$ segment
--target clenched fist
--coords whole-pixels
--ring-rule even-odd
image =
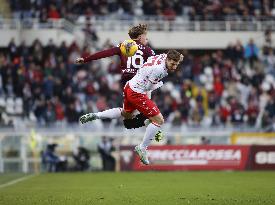
[[[75,62],[77,64],[83,64],[84,62],[84,58],[80,58],[82,57],[78,58],[77,58]]]

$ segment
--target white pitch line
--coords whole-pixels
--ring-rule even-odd
[[[22,177],[11,181],[7,183],[5,183],[1,185],[0,184],[0,189],[3,188],[13,185],[22,181],[28,180],[29,179],[37,175],[30,175],[28,176]]]

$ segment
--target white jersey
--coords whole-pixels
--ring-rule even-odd
[[[168,74],[165,61],[167,56],[166,54],[162,54],[160,55],[152,56],[148,58],[148,59],[144,64],[137,72],[135,76],[129,81],[129,85],[132,90],[138,93],[140,93],[144,94],[148,92],[156,89],[162,86],[164,82],[160,81],[160,80],[166,76],[168,75]]]

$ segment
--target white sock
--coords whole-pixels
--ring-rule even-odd
[[[107,110],[101,112],[95,113],[98,119],[116,119],[121,117],[122,108],[115,108]]]
[[[161,129],[159,125],[151,123],[147,126],[146,130],[143,140],[140,145],[140,148],[145,149],[147,149],[148,146],[154,138],[158,131]]]

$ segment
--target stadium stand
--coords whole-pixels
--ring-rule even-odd
[[[229,44],[225,50],[213,50],[201,54],[184,50],[185,59],[180,70],[173,76],[167,79],[168,83],[155,93],[153,97],[158,104],[168,122],[175,126],[183,123],[192,126],[221,126],[250,126],[267,127],[275,122],[275,60],[271,31],[267,29],[265,35],[265,43],[259,47],[251,40],[246,45],[238,41]],[[7,48],[2,48],[0,52],[0,91],[1,125],[13,125],[15,121],[36,122],[42,125],[48,125],[62,122],[77,123],[80,115],[87,112],[95,112],[114,107],[121,106],[122,98],[119,80],[119,66],[116,58],[112,58],[110,62],[106,67],[100,60],[81,66],[77,66],[73,63],[77,57],[88,55],[91,51],[89,46],[80,47],[76,42],[68,46],[64,41],[59,47],[51,41],[45,46],[37,38],[30,47],[23,42],[18,46],[12,39]],[[273,1],[265,0],[251,0],[247,1],[239,0],[196,0],[192,1],[182,0],[139,0],[134,2],[127,0],[106,0],[102,1],[92,0],[32,0],[9,0],[11,16],[15,19],[24,19],[35,18],[42,22],[55,19],[66,18],[74,22],[79,22],[95,17],[110,18],[117,16],[122,19],[131,19],[135,17],[149,18],[153,17],[176,21],[180,19],[192,21],[233,20],[242,22],[258,20],[274,20],[275,14],[275,6]],[[87,23],[84,29],[85,33],[93,43],[93,49],[101,50],[114,45],[109,42],[102,46],[97,44],[98,36],[92,24]]]
[[[191,20],[237,20],[241,19],[246,20],[274,19],[275,11],[275,6],[273,1],[269,0],[251,0],[247,1],[241,0],[195,0],[191,1],[185,0],[140,0],[136,1],[124,0],[79,0],[75,1],[71,0],[59,0],[55,1],[51,0],[37,0],[33,1],[29,0],[10,0],[10,8],[13,14],[13,17],[27,18],[31,17],[38,18],[43,21],[47,18],[57,19],[60,18],[69,17],[74,18],[79,15],[91,16],[96,15],[119,15],[123,18],[130,18],[134,16],[140,16],[144,15],[164,17],[171,20],[175,19],[177,17],[184,17]]]
[[[185,123],[192,126],[205,125],[248,125],[253,126],[260,123],[264,126],[268,126],[275,118],[275,79],[275,61],[274,50],[269,47],[257,48],[252,39],[246,46],[237,41],[235,44],[230,44],[226,50],[217,50],[200,55],[194,54],[184,51],[185,59],[181,69],[174,75],[166,80],[168,81],[153,97],[168,120],[174,125]],[[8,124],[16,116],[22,119],[28,120],[32,119],[43,125],[63,121],[70,123],[77,123],[80,115],[87,112],[95,112],[114,107],[121,106],[122,98],[119,82],[119,65],[116,58],[113,58],[107,67],[103,66],[99,60],[83,66],[76,66],[73,61],[79,56],[85,56],[90,52],[86,46],[82,49],[76,44],[68,45],[64,42],[59,46],[54,45],[51,40],[47,46],[42,46],[39,40],[35,40],[30,48],[23,44],[17,45],[11,40],[9,47],[0,52],[1,84],[0,88],[2,105],[2,124]]]

